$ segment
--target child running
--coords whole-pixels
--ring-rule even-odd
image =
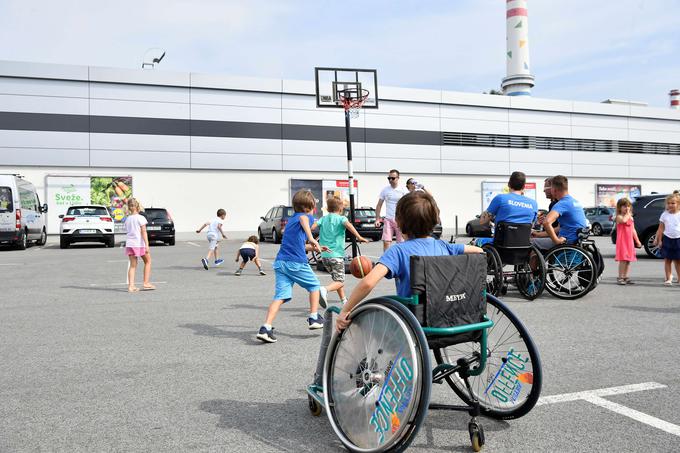
[[[143,281],[143,290],[154,290],[155,286],[150,283],[151,265],[151,260],[149,244],[146,228],[147,221],[145,217],[140,214],[141,207],[135,198],[130,198],[127,203],[129,213],[125,221],[126,235],[126,254],[129,258],[129,265],[127,278],[128,282],[128,292],[138,292],[139,288],[135,286],[135,275],[139,256],[144,261]]]
[[[656,235],[655,244],[661,247],[661,255],[664,259],[665,280],[664,286],[672,286],[672,265],[674,265],[678,279],[680,280],[680,194],[675,192],[666,197],[666,209],[661,215],[659,220],[660,222]]]
[[[311,214],[316,206],[316,201],[312,193],[307,190],[300,190],[293,197],[292,203],[295,214],[289,218],[283,235],[280,249],[272,267],[275,273],[275,293],[273,302],[269,306],[265,321],[260,328],[256,337],[263,342],[273,343],[277,341],[273,332],[274,328],[272,325],[277,314],[283,304],[291,300],[293,284],[297,283],[309,292],[310,313],[307,321],[309,329],[323,329],[324,319],[317,311],[319,306],[319,294],[320,282],[308,263],[306,252],[313,249],[320,252],[329,249],[325,247],[320,247],[318,242],[312,236],[311,229],[314,219]]]
[[[252,260],[258,268],[260,276],[265,276],[266,274],[262,269],[261,263],[259,259],[259,240],[257,236],[251,235],[241,246],[236,255],[235,261],[239,263],[239,258],[243,260],[239,268],[235,273],[235,275],[240,276],[242,272],[249,260]]]
[[[209,245],[209,249],[206,257],[200,260],[205,270],[209,270],[209,261],[214,255],[214,265],[219,266],[223,263],[223,259],[218,259],[218,250],[220,239],[227,239],[222,230],[222,228],[226,215],[226,211],[223,209],[217,209],[216,218],[209,222],[204,223],[195,233],[199,233],[206,227],[208,227],[207,234],[207,238]]]
[[[633,217],[632,205],[629,199],[625,198],[618,199],[616,210],[616,249],[615,260],[619,262],[617,284],[622,285],[633,284],[634,282],[629,278],[630,266],[631,262],[636,261],[636,253],[635,248],[640,248],[641,244],[635,229]]]
[[[433,197],[426,192],[416,191],[406,195],[399,200],[396,207],[395,220],[398,226],[408,239],[386,250],[370,273],[364,277],[351,293],[348,303],[344,305],[336,322],[336,327],[339,331],[348,327],[350,323],[348,316],[352,309],[361,301],[370,294],[372,290],[383,278],[394,279],[398,296],[405,297],[411,297],[410,276],[410,259],[411,255],[420,256],[435,256],[484,253],[482,249],[475,246],[459,244],[452,244],[430,237],[439,217],[439,209]]]
[[[346,217],[341,215],[344,206],[342,200],[338,197],[329,197],[327,201],[328,214],[319,219],[312,227],[313,230],[317,225],[320,229],[319,236],[319,243],[328,247],[330,251],[321,253],[322,263],[328,273],[330,273],[333,282],[329,285],[320,287],[320,300],[327,304],[328,292],[337,291],[339,298],[344,305],[347,301],[344,290],[345,269],[344,256],[344,251],[346,230],[348,230],[356,237],[359,242],[368,242],[368,240],[362,237],[356,230]]]

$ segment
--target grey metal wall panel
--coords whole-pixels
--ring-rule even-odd
[[[141,118],[103,116],[90,116],[91,130],[94,133],[144,134],[161,135],[190,135],[190,124],[188,120],[175,119]]]
[[[19,166],[23,165],[32,166],[64,166],[87,167],[89,164],[89,153],[87,149],[61,149],[39,148],[15,148],[8,147],[4,148],[0,148],[0,164],[5,166],[14,165]]]
[[[227,137],[250,138],[269,139],[281,139],[282,135],[282,124],[250,123],[211,121],[191,121],[191,136]]]
[[[509,162],[505,161],[492,162],[488,161],[462,160],[442,160],[441,167],[443,174],[466,174],[489,175],[509,175],[511,171]]]
[[[61,131],[66,132],[89,132],[89,126],[90,118],[86,115],[65,115],[55,114],[33,113],[0,112],[0,129],[13,130]]]
[[[0,147],[19,148],[41,148],[64,149],[89,149],[89,134],[82,132],[64,132],[42,131],[0,130]]]
[[[119,150],[102,150],[92,149],[90,153],[91,166],[96,167],[119,167],[142,168],[190,168],[190,153],[168,152],[139,151]]]
[[[88,83],[84,81],[76,81],[54,80],[36,79],[0,77],[0,93],[7,94],[58,97],[71,97],[88,98]]]
[[[217,153],[201,153],[193,152],[191,155],[191,168],[198,169],[213,169],[256,170],[271,170],[282,171],[282,158],[280,154],[276,155],[255,154],[257,155],[241,154]]]
[[[90,114],[98,116],[133,117],[159,118],[186,119],[190,119],[190,108],[188,104],[174,103],[139,101],[128,101],[112,100],[90,99]]]
[[[347,151],[346,142],[313,141],[301,140],[284,140],[282,143],[282,154],[287,155],[319,156],[342,157],[346,159]],[[354,158],[360,158],[365,156],[365,144],[362,142],[352,142],[352,153]]]
[[[441,145],[441,133],[437,131],[398,130],[384,129],[365,129],[365,141],[368,143],[386,143],[403,144],[426,145]]]
[[[441,174],[441,161],[432,159],[390,159],[366,157],[366,171],[373,172],[385,172],[391,168],[395,168],[405,173],[407,172],[416,173],[426,173]]]
[[[203,89],[191,88],[191,101],[192,105],[197,105],[201,104],[210,105],[238,106],[247,107],[259,107],[281,109],[282,102],[281,99],[281,94],[269,93],[260,93],[233,91],[229,91],[213,89]]]
[[[131,150],[154,151],[165,151],[190,152],[190,136],[184,136],[160,135],[138,134],[120,134],[92,133],[90,136],[90,145],[92,149],[100,149],[119,150],[124,149]]]
[[[94,99],[127,100],[159,102],[180,103],[188,104],[190,101],[190,89],[188,88],[165,86],[143,85],[91,82],[90,85],[90,97]]]
[[[200,153],[244,154],[249,155],[265,154],[270,155],[281,155],[282,143],[280,140],[245,138],[219,137],[194,137],[191,137],[191,149],[193,154]]]
[[[332,156],[316,156],[312,157],[308,156],[283,155],[283,171],[330,171],[341,172],[347,170],[347,162],[346,157]],[[363,159],[359,159],[355,164],[355,171],[364,171],[363,166]]]
[[[9,95],[0,94],[0,109],[9,112],[39,113],[88,115],[88,101],[84,98],[54,97],[41,96]]]

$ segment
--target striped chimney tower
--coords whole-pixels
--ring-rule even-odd
[[[669,94],[670,98],[670,105],[671,109],[680,109],[680,90],[676,89],[672,89]]]
[[[528,28],[528,13],[526,0],[506,0],[506,30],[507,52],[507,70],[506,75],[501,84],[504,94],[510,96],[526,95],[531,96],[531,89],[534,85],[534,77],[530,72]]]

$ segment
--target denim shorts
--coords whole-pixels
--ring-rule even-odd
[[[312,270],[308,263],[304,263],[289,261],[280,261],[278,260],[274,262],[272,267],[275,272],[275,294],[273,300],[282,300],[287,303],[292,297],[292,293],[293,285],[296,283],[305,289],[310,292],[318,291],[320,287],[320,283],[316,275]]]

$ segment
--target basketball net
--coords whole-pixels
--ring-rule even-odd
[[[338,97],[340,101],[341,101],[345,111],[349,112],[350,118],[355,119],[359,117],[360,111],[363,105],[369,97],[369,91],[365,89],[361,89],[361,95],[356,91],[352,90],[348,90],[339,93]]]

